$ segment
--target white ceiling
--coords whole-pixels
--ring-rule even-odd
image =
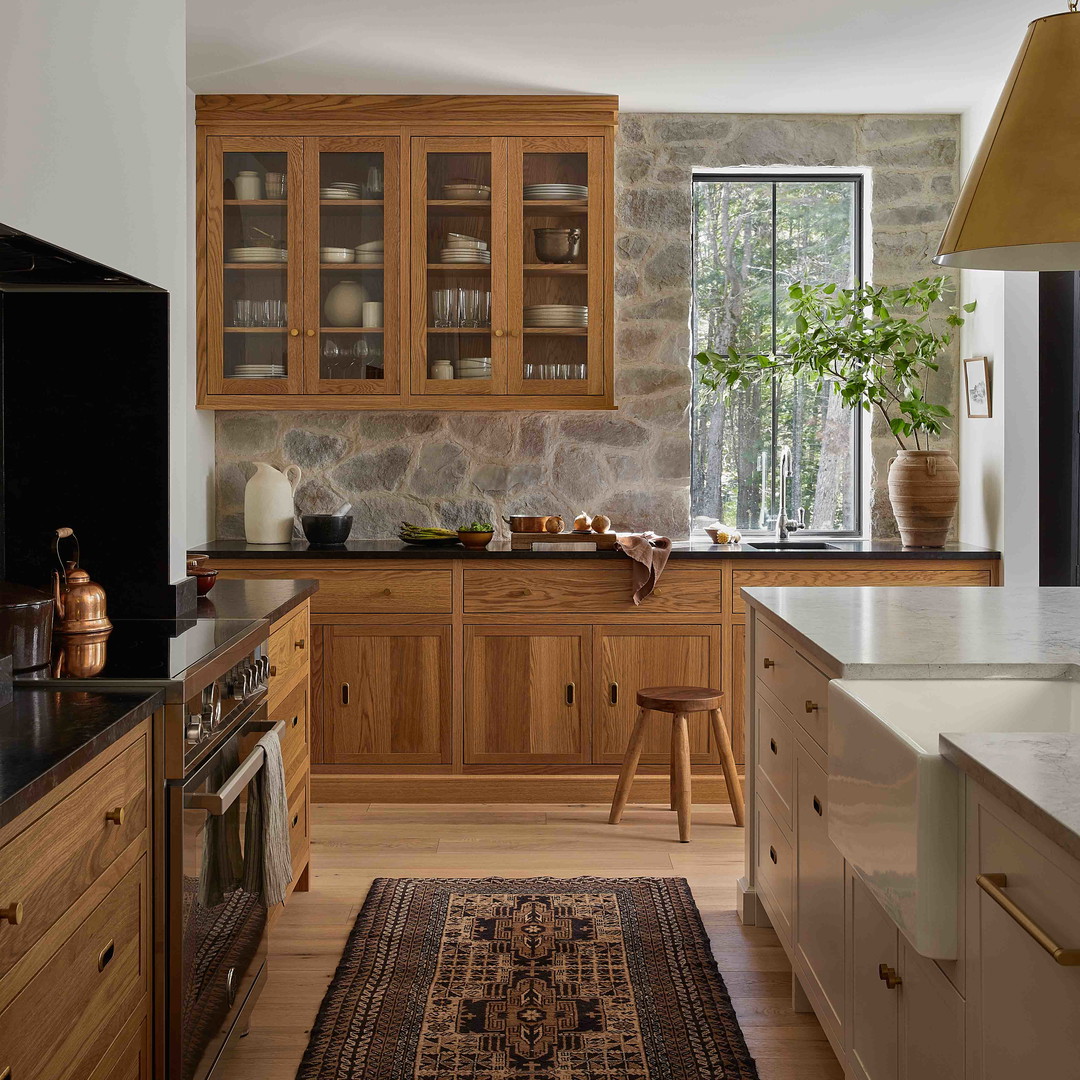
[[[1045,0],[703,0],[385,0],[188,0],[189,82],[197,92],[370,93],[616,93],[623,111],[828,112],[960,111],[997,92],[1019,46],[1028,20],[1057,10]]]

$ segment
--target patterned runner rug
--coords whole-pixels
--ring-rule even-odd
[[[378,879],[373,883],[319,1012],[297,1080],[756,1080],[757,1076],[688,885],[682,878]]]

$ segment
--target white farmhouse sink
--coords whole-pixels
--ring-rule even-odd
[[[938,735],[943,732],[1080,732],[1080,683],[1062,680],[983,679],[979,680],[837,680],[829,683],[829,836],[917,950],[926,957],[951,960],[958,956],[957,908],[962,851],[960,775],[938,752]]]

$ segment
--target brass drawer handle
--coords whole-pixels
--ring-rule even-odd
[[[22,924],[24,913],[22,902],[15,902],[0,910],[0,921],[5,921],[12,925],[16,926]]]
[[[805,702],[805,710],[807,714],[809,714],[819,710],[818,704],[811,701],[808,698]]]
[[[1080,949],[1067,949],[1059,945],[1028,915],[1001,891],[1007,887],[1007,874],[991,873],[977,875],[976,884],[1050,955],[1054,962],[1062,966],[1080,966]]]
[[[889,990],[893,990],[902,985],[902,979],[892,967],[883,963],[878,965],[879,978],[885,981],[886,985]]]
[[[105,967],[110,963],[113,958],[115,950],[115,944],[114,940],[110,940],[106,946],[101,950],[98,956],[98,968],[99,972],[104,971]]]
[[[773,754],[778,754],[777,745],[775,739],[770,739],[770,749]]]
[[[777,855],[774,847],[770,845],[769,849],[769,853],[771,861],[775,864],[778,862]]]
[[[291,722],[291,726],[295,728],[298,724],[298,719],[299,719],[298,715],[293,717]]]
[[[823,808],[820,799],[816,796],[814,796],[812,802],[813,808],[818,816],[823,816]]]
[[[566,705],[571,706],[574,704],[575,698],[576,687],[574,682],[571,682],[566,685],[565,697]]]
[[[126,813],[125,807],[120,806],[112,809],[106,812],[105,817],[106,821],[115,825],[120,826],[124,824]]]
[[[270,665],[268,669],[268,673],[270,677],[276,677],[278,670],[277,665]]]
[[[297,650],[303,650],[306,645],[306,639],[302,638],[294,643],[294,648]]]
[[[763,668],[768,669],[775,667],[775,661],[767,657],[763,659]]]
[[[616,682],[611,682],[609,690],[609,703],[613,706],[617,705],[619,694],[619,684]]]
[[[349,704],[350,692],[350,684],[347,682],[343,682],[341,688],[341,703],[346,706]]]

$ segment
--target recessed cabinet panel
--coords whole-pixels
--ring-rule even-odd
[[[898,1034],[900,985],[889,986],[882,976],[884,968],[898,974],[898,930],[859,879],[852,874],[849,878],[850,930],[849,954],[850,958],[847,1044],[850,1065],[855,1076],[862,1080],[898,1080]]]

